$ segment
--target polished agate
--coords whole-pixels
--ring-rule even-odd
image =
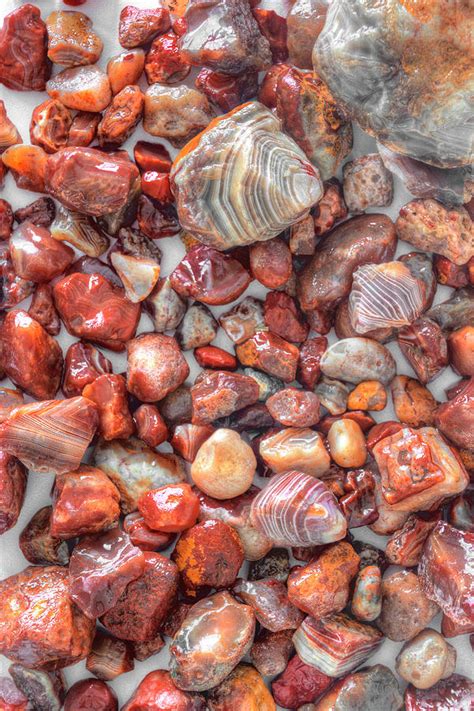
[[[68,209],[59,204],[57,207],[56,215],[51,225],[50,230],[52,236],[55,240],[68,242],[85,254],[91,257],[100,257],[108,248],[109,244],[109,240],[98,224],[94,222],[90,216]]]
[[[373,447],[373,454],[380,472],[382,481],[382,492],[386,501],[394,510],[409,512],[429,509],[436,503],[442,501],[444,497],[454,496],[464,490],[468,483],[468,475],[461,462],[435,428],[425,427],[417,430],[406,427],[380,441]]]
[[[324,474],[330,467],[330,458],[320,433],[308,428],[295,428],[291,427],[265,436],[261,441],[259,447],[259,453],[265,464],[278,474],[290,470],[296,470],[314,477],[318,477]]]
[[[388,386],[396,372],[396,364],[389,350],[381,344],[369,338],[355,337],[341,340],[336,342],[326,350],[321,359],[320,366],[324,375],[351,383],[357,384],[367,380],[376,380]]]
[[[375,565],[368,565],[361,569],[355,583],[351,606],[351,612],[359,621],[366,622],[372,622],[380,615],[382,606],[382,574],[380,568]]]
[[[46,25],[48,32],[48,58],[56,64],[66,67],[91,64],[97,62],[102,52],[103,46],[102,41],[92,28],[92,23],[88,16],[79,11],[53,11],[46,20]]]
[[[47,57],[47,27],[41,18],[40,9],[29,3],[25,3],[8,13],[5,17],[0,32],[0,82],[10,89],[24,91],[43,91],[51,72],[51,65]]]
[[[64,400],[52,400],[26,404],[14,410],[9,419],[0,426],[0,449],[14,455],[28,468],[38,472],[52,472],[56,474],[75,470],[79,465],[94,435],[98,422],[97,409],[92,402],[81,396]]]
[[[292,471],[274,477],[252,502],[251,517],[253,524],[262,530],[276,545],[304,547],[329,543],[339,540],[345,536],[347,528],[346,520],[338,506],[336,499],[323,482],[309,475],[296,471]]]
[[[456,650],[446,642],[442,635],[432,629],[425,629],[414,638],[405,644],[396,658],[396,668],[399,675],[405,680],[417,688],[422,689],[430,688],[441,679],[449,677],[453,673],[456,663]]]
[[[299,147],[280,131],[280,121],[259,102],[248,103],[213,121],[204,132],[186,146],[174,162],[171,177],[180,222],[183,228],[206,244],[221,250],[240,245],[271,239],[304,216],[323,194],[318,172],[308,161]]]
[[[122,228],[118,234],[118,239],[109,255],[110,262],[119,276],[124,286],[125,292],[129,300],[133,303],[139,303],[149,296],[158,280],[160,272],[161,251],[147,237],[136,230]]]
[[[227,592],[220,592],[196,603],[191,609],[175,636],[170,648],[170,670],[173,681],[181,689],[196,691],[204,691],[217,685],[229,674],[251,647],[255,628],[255,620],[253,611],[249,606],[240,604]]]
[[[49,231],[43,227],[36,226],[26,220],[15,229],[10,239],[10,254],[16,273],[22,278],[36,282],[48,282],[59,275],[68,268],[74,259],[74,253],[71,248],[53,239]]]
[[[96,64],[84,66],[78,66],[66,68],[47,82],[46,89],[50,97],[59,100],[68,108],[80,111],[95,112],[100,112],[107,108],[112,98],[112,93],[108,77]]]
[[[317,40],[313,52],[314,68],[328,84],[333,93],[343,104],[363,129],[376,137],[390,149],[440,167],[454,167],[471,163],[473,131],[470,120],[469,98],[472,92],[472,18],[468,6],[458,7],[454,15],[449,6],[438,0],[428,5],[392,0],[382,3],[371,0],[336,0],[329,8],[325,26]]]
[[[4,101],[0,101],[0,154],[4,152],[10,146],[22,143],[21,135],[16,127],[7,114]]]
[[[352,619],[344,613],[339,613],[319,621],[309,616],[305,619],[293,636],[293,640],[298,655],[302,661],[312,666],[331,677],[340,677],[360,665],[376,652],[383,640],[383,635],[375,628]]]
[[[280,581],[269,578],[265,580],[248,581],[241,579],[237,580],[232,589],[234,594],[245,603],[253,608],[256,618],[262,627],[274,632],[297,628],[304,619],[304,615],[289,599],[285,584]]]
[[[94,465],[106,473],[118,488],[121,499],[121,508],[124,513],[129,513],[136,510],[140,496],[150,490],[162,487],[168,484],[176,484],[185,480],[184,463],[176,456],[155,451],[136,438],[132,437],[127,440],[100,441],[94,451],[93,459]]]

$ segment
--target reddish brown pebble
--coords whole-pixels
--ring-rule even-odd
[[[126,48],[131,48],[144,45],[153,39],[156,35],[167,31],[170,26],[170,16],[168,10],[164,8],[148,9],[143,9],[130,5],[126,5],[121,11],[119,25],[119,41],[122,46]]]
[[[103,374],[112,372],[112,364],[104,355],[91,344],[82,342],[76,342],[69,347],[66,353],[63,383],[63,391],[66,397],[72,397],[81,395],[84,387],[92,382]]]
[[[274,676],[283,672],[287,665],[291,654],[294,649],[292,640],[293,630],[283,630],[279,632],[271,632],[268,630],[262,629],[256,637],[250,652],[250,658],[253,664],[263,676]]]
[[[39,284],[34,292],[28,313],[34,319],[51,335],[58,335],[61,327],[59,316],[55,308],[51,286],[48,284]]]
[[[414,427],[419,427],[433,424],[434,414],[437,404],[435,399],[429,390],[416,380],[403,375],[399,375],[394,378],[391,383],[391,389],[395,413],[400,421],[404,424]]]
[[[99,416],[99,433],[106,441],[120,438],[126,439],[134,433],[133,421],[129,410],[125,380],[122,375],[104,374],[95,379],[92,383],[86,385],[82,392],[83,396],[87,398],[96,404]]]
[[[270,578],[264,580],[250,581],[243,580],[239,578],[232,588],[234,594],[244,602],[253,608],[257,621],[265,628],[274,632],[290,629],[296,629],[304,619],[304,615],[289,599],[285,584],[280,581]]]
[[[101,629],[97,629],[94,639],[92,649],[86,660],[86,669],[99,679],[110,681],[121,675],[134,669],[133,652],[132,646],[127,642],[122,641],[104,633]]]
[[[450,364],[456,372],[463,376],[474,376],[474,326],[470,325],[464,327],[454,331],[448,336],[448,347],[450,358]]]
[[[285,388],[272,395],[266,402],[269,412],[276,421],[286,426],[295,427],[310,427],[316,424],[320,418],[320,402],[318,396],[312,392],[293,388]]]
[[[169,672],[165,670],[157,670],[151,672],[145,676],[132,696],[122,709],[122,711],[165,711],[204,711],[205,707],[205,703],[204,698],[199,695],[181,690],[174,683]]]
[[[295,379],[299,356],[299,348],[271,332],[259,331],[251,338],[236,346],[236,355],[241,364],[259,369],[286,382],[290,382]]]
[[[30,126],[30,133],[31,143],[39,146],[44,149],[47,153],[52,153],[67,145],[69,132],[73,119],[70,111],[59,101],[55,99],[48,99],[33,110]]]
[[[259,388],[257,382],[252,378],[241,374],[224,371],[207,372],[191,389],[192,403],[192,418],[193,424],[208,424],[256,402],[259,397]]]
[[[11,234],[13,222],[13,214],[12,209],[9,203],[5,199],[0,199],[0,240],[8,240]]]
[[[28,3],[15,9],[5,16],[2,28],[0,30],[0,82],[10,89],[25,91],[29,90],[38,91],[43,91],[51,70],[51,64],[47,57],[47,29],[45,24],[41,19],[40,10],[32,4]]]
[[[127,346],[128,354],[127,385],[128,390],[140,400],[144,402],[154,402],[162,399],[184,382],[189,373],[189,368],[175,339],[169,336],[153,333],[145,333],[130,341]]]
[[[457,446],[470,450],[474,450],[474,379],[472,376],[469,380],[465,381],[461,390],[449,401],[440,405],[435,412],[435,424],[437,428]]]
[[[274,291],[267,293],[264,305],[264,317],[265,323],[271,332],[293,343],[300,343],[307,338],[309,330],[309,326],[306,322],[294,299],[284,292]]]
[[[135,511],[125,516],[123,523],[123,529],[130,537],[132,543],[143,551],[160,551],[165,549],[171,544],[175,537],[173,534],[167,534],[154,531],[147,526],[143,518],[139,512]]]
[[[127,86],[137,84],[143,72],[145,61],[145,55],[144,50],[140,48],[136,48],[121,53],[110,58],[107,64],[107,73],[112,91],[114,96]]]
[[[289,708],[296,709],[304,704],[316,701],[328,688],[333,682],[333,678],[328,676],[317,669],[317,667],[306,665],[296,654],[290,661],[283,674],[271,683],[272,694],[277,704],[285,708]]]
[[[24,402],[23,393],[19,390],[2,387],[0,389],[0,423],[9,418],[11,412],[17,407],[21,406]]]
[[[10,239],[10,254],[16,273],[23,278],[36,282],[48,282],[68,268],[74,259],[74,252],[70,247],[54,239],[46,228],[36,226],[29,222],[23,222],[13,233]]]
[[[66,696],[64,704],[64,711],[87,711],[87,709],[98,711],[118,711],[118,701],[115,692],[103,681],[96,679],[88,678],[77,682],[71,686]]]
[[[47,155],[41,147],[20,144],[9,147],[1,156],[3,163],[11,172],[18,188],[42,193],[46,192],[45,180],[46,176],[47,159]]]
[[[90,145],[96,136],[98,125],[101,119],[101,114],[91,112],[79,111],[73,119],[69,132],[68,142],[68,146],[86,147]]]
[[[419,564],[424,544],[440,518],[440,514],[435,512],[431,514],[411,515],[400,529],[391,535],[387,542],[385,553],[388,561],[392,564],[407,567],[413,567]]]
[[[439,610],[438,605],[429,599],[423,592],[419,578],[415,573],[404,570],[393,574],[384,579],[382,583],[382,612],[377,621],[377,626],[388,638],[394,641],[405,641],[413,638],[430,623]]]
[[[48,506],[38,510],[24,528],[19,537],[19,547],[26,560],[36,565],[59,565],[64,566],[68,564],[69,560],[69,550],[66,542],[51,535],[50,528],[52,511],[52,507]]]
[[[170,173],[172,162],[169,152],[162,144],[149,142],[140,140],[135,144],[134,151],[134,158],[141,172],[153,171],[160,173]]]
[[[196,523],[199,512],[199,500],[188,483],[182,483],[151,490],[141,496],[138,502],[138,508],[147,526],[153,530],[168,533],[182,532]]]
[[[197,453],[202,444],[206,441],[214,431],[214,427],[207,425],[199,425],[186,423],[177,425],[174,429],[170,443],[174,451],[184,459],[189,462],[194,461]]]
[[[240,663],[223,681],[208,692],[207,698],[210,711],[227,711],[228,709],[252,711],[276,711],[276,705],[262,677],[254,667],[244,663]]]
[[[191,65],[184,56],[181,51],[179,45],[179,39],[176,33],[172,29],[170,31],[158,37],[154,40],[146,57],[145,70],[149,83],[159,82],[163,84],[170,85],[178,83],[184,80],[191,70]]]
[[[312,338],[305,341],[301,346],[299,356],[297,373],[296,378],[303,387],[309,390],[313,390],[319,379],[321,373],[320,366],[321,357],[327,348],[328,342],[324,336]]]
[[[195,84],[198,89],[206,95],[209,100],[218,106],[221,111],[225,113],[235,108],[240,104],[256,96],[258,87],[258,74],[255,72],[248,72],[239,76],[232,76],[205,68],[202,68],[196,77]]]
[[[316,236],[322,236],[331,229],[335,223],[346,218],[348,211],[343,198],[341,187],[337,180],[333,179],[325,183],[324,195],[314,209],[314,224]]]
[[[149,404],[144,404],[139,406],[133,415],[133,419],[137,432],[137,436],[150,447],[154,448],[168,439],[169,434],[169,430],[158,409],[155,405]]]
[[[219,370],[236,370],[238,365],[237,360],[233,355],[218,347],[210,345],[198,347],[194,351],[194,356],[201,368],[205,369],[207,368]]]
[[[275,238],[270,240],[255,243],[250,248],[250,266],[253,277],[266,287],[270,289],[275,289],[284,285],[290,277],[292,270],[292,259],[290,250],[284,241],[279,238]]]
[[[379,411],[385,408],[387,400],[387,393],[381,382],[368,380],[358,384],[354,390],[349,395],[347,405],[350,410],[360,410]]]
[[[14,457],[0,450],[0,535],[4,533],[15,525],[21,512],[25,494],[27,482],[27,469]]]

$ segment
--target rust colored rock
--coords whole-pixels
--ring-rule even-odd
[[[142,74],[145,63],[145,54],[143,49],[138,48],[126,51],[112,57],[107,64],[107,73],[113,94],[116,95],[127,86],[133,85],[137,84]]]
[[[299,348],[280,337],[270,332],[258,331],[254,336],[236,347],[236,355],[241,364],[256,368],[279,378],[285,382],[290,382],[295,379],[299,356]]]
[[[46,23],[48,34],[48,58],[54,63],[66,67],[93,64],[100,58],[103,47],[102,41],[92,28],[92,23],[88,16],[80,12],[72,11],[53,11],[48,17]]]
[[[440,513],[436,512],[432,514],[411,515],[400,529],[391,535],[387,542],[385,553],[388,560],[391,564],[407,567],[413,567],[419,564],[425,542],[435,527],[440,518]]]
[[[150,85],[145,94],[143,128],[149,134],[167,139],[174,146],[178,148],[183,147],[191,139],[201,131],[205,129],[214,116],[214,112],[206,97],[196,90],[183,85],[176,87],[169,87],[157,83]]]
[[[127,387],[130,392],[143,402],[154,402],[162,399],[184,382],[189,374],[189,368],[175,339],[169,336],[147,332],[128,342],[128,354]]]
[[[14,215],[16,222],[21,223],[27,221],[39,227],[49,228],[55,217],[56,213],[56,207],[54,201],[48,197],[41,197],[26,206],[15,211]]]
[[[264,306],[264,317],[265,323],[271,332],[293,343],[300,343],[306,340],[309,331],[309,327],[293,298],[284,292],[273,291],[266,294]]]
[[[80,395],[85,387],[103,374],[112,372],[112,364],[104,355],[91,344],[78,341],[71,345],[66,352],[63,383],[62,389],[66,397],[72,397]]]
[[[347,404],[348,408],[352,410],[360,410],[379,411],[385,408],[387,400],[387,393],[381,382],[368,380],[361,383],[350,393]]]
[[[138,225],[141,232],[151,239],[158,239],[172,236],[179,233],[181,229],[177,216],[176,210],[173,205],[159,202],[143,194],[138,199],[137,217]]]
[[[387,170],[378,152],[360,156],[345,164],[343,170],[343,178],[344,200],[350,212],[354,214],[363,213],[367,208],[387,206],[391,204],[393,195],[393,183],[392,174]]]
[[[119,493],[116,487],[100,469],[83,465],[77,471],[61,474],[56,477],[53,493],[53,510],[51,520],[50,532],[53,537],[64,539],[74,538],[86,534],[95,534],[112,527],[116,524],[120,514],[119,503]]]
[[[445,498],[459,493],[465,489],[469,480],[463,465],[435,428],[427,427],[416,430],[406,427],[398,432],[378,442],[373,448],[373,454],[381,475],[383,498],[394,510],[408,512],[428,510]]]
[[[439,284],[449,286],[456,289],[466,287],[469,283],[469,262],[464,265],[456,265],[447,258],[437,254],[433,255],[433,267],[437,280]]]
[[[156,637],[162,623],[166,618],[174,604],[178,588],[178,569],[174,563],[158,553],[150,552],[144,552],[145,565],[143,573],[136,579],[129,583],[124,591],[115,604],[100,620],[108,631],[118,638],[138,642],[150,640]]]
[[[340,711],[381,711],[399,711],[404,707],[398,681],[394,674],[385,665],[377,664],[360,671],[351,673],[338,680],[319,700],[311,711],[326,711],[331,708]]]
[[[152,143],[140,140],[134,145],[134,158],[141,172],[152,171],[163,173],[170,173],[172,162],[169,152],[164,145],[157,143]]]
[[[149,42],[157,35],[167,31],[170,26],[170,15],[167,9],[160,7],[152,9],[143,9],[130,5],[126,5],[122,10],[120,14],[119,29],[119,41],[122,46],[126,48],[132,48],[145,45]]]
[[[193,424],[205,425],[254,403],[258,400],[259,394],[258,385],[254,379],[238,373],[233,373],[226,371],[207,372],[199,381],[192,386],[191,391],[193,412],[192,417]]]
[[[412,427],[432,426],[434,419],[434,413],[437,404],[435,399],[429,390],[418,381],[403,375],[399,375],[394,378],[391,383],[391,389],[395,412],[400,422]]]
[[[271,632],[268,630],[262,629],[257,636],[252,646],[250,653],[250,658],[252,663],[263,676],[274,676],[283,672],[287,665],[293,650],[292,636],[293,630],[285,630],[278,632]]]
[[[292,271],[292,260],[291,253],[286,243],[281,238],[275,238],[270,240],[254,243],[250,248],[250,266],[253,277],[266,287],[270,289],[276,289],[283,286],[287,282],[291,275]]]
[[[474,378],[471,377],[465,384],[461,390],[449,401],[440,405],[435,412],[435,424],[438,429],[455,444],[460,447],[470,450],[474,450]]]
[[[79,111],[73,119],[69,132],[68,142],[67,145],[71,147],[86,147],[90,145],[96,136],[98,125],[101,119],[101,115],[97,113],[86,111]]]
[[[158,409],[155,405],[149,404],[144,404],[139,406],[133,415],[133,419],[137,432],[137,436],[150,447],[154,448],[168,439],[169,435],[169,430]]]
[[[292,254],[296,256],[310,256],[314,254],[316,246],[316,237],[313,216],[310,214],[292,225],[290,228],[290,233],[289,248]]]
[[[47,191],[67,208],[97,217],[118,212],[127,205],[132,191],[139,177],[138,168],[128,159],[117,153],[109,153],[104,160],[104,153],[94,148],[78,147],[66,147],[47,158],[45,178]]]
[[[126,384],[123,376],[112,374],[103,374],[84,387],[82,395],[96,404],[99,416],[99,434],[106,440],[121,438],[126,439],[134,433],[134,426],[128,405]]]
[[[96,711],[118,711],[118,701],[115,692],[103,681],[97,679],[88,678],[79,681],[72,685],[67,693],[64,704],[64,711],[81,711],[81,709],[93,708]]]
[[[194,356],[199,365],[204,369],[229,370],[236,370],[238,365],[237,358],[223,349],[210,345],[198,347],[194,351]]]
[[[462,207],[446,207],[433,199],[416,199],[401,208],[396,224],[397,235],[402,240],[408,242],[415,247],[434,252],[446,257],[456,265],[465,265],[474,254],[474,230],[472,221],[467,211]]]
[[[144,661],[153,655],[158,654],[165,645],[165,641],[159,632],[156,637],[148,641],[140,642],[136,642],[132,644],[134,658],[140,661]]]
[[[316,237],[326,234],[336,223],[346,218],[348,211],[344,200],[340,183],[336,179],[332,179],[324,183],[324,192],[323,196],[317,205],[313,208],[313,218]]]
[[[61,327],[59,316],[55,308],[54,303],[51,286],[48,284],[39,284],[34,292],[28,314],[35,320],[52,336],[58,335]]]
[[[0,32],[0,82],[10,89],[25,91],[43,91],[51,71],[51,65],[47,57],[47,29],[45,24],[41,19],[40,10],[32,4],[28,3],[15,9],[5,16]]]
[[[172,29],[170,31],[156,38],[153,42],[146,56],[145,70],[149,84],[157,82],[167,85],[175,84],[184,80],[188,75],[191,69],[191,65],[184,56],[179,47],[179,37]],[[206,91],[196,84],[197,88],[202,90],[210,99]]]
[[[0,330],[0,350],[2,354],[2,366],[13,382],[29,394],[38,399],[43,400],[54,397],[59,388],[63,363],[62,351],[55,339],[51,337],[41,325],[22,310],[12,310],[6,315]]]
[[[13,223],[13,213],[12,209],[10,205],[6,200],[0,199],[0,240],[8,240],[11,234]]]
[[[34,225],[30,222],[23,222],[14,231],[10,239],[10,254],[14,268],[17,274],[24,279],[36,282],[48,282],[65,271],[74,260],[74,252],[70,247],[54,239],[48,230]]]
[[[258,82],[258,74],[255,72],[251,72],[238,76],[233,76],[203,68],[199,72],[196,78],[195,83],[196,87],[207,96],[210,101],[218,106],[221,111],[225,113],[235,108],[244,102],[257,96]],[[163,41],[165,38],[159,38]]]
[[[143,518],[139,512],[136,511],[125,516],[123,523],[123,530],[129,534],[132,543],[143,551],[158,551],[165,550],[173,541],[175,537],[173,534],[167,534],[154,531],[149,528],[145,523]]]
[[[188,462],[193,462],[201,445],[211,436],[214,431],[213,427],[209,425],[201,425],[185,423],[177,425],[174,429],[170,443],[176,453]]]
[[[313,666],[306,664],[295,654],[288,664],[284,672],[276,679],[272,681],[271,688],[273,696],[277,704],[285,708],[291,708],[295,709],[305,704],[309,704],[317,700],[328,688],[333,682],[333,678],[328,676]]]
[[[446,709],[446,711],[468,710],[471,705],[474,692],[474,683],[467,677],[457,674],[453,674],[447,678],[440,681],[429,689],[424,690],[416,689],[411,683],[406,689],[404,698],[406,711],[431,711],[431,709]]]
[[[327,348],[328,342],[326,338],[322,336],[308,339],[301,345],[300,350],[296,378],[301,385],[308,390],[313,390],[320,377],[320,363],[321,357]]]
[[[378,628],[390,639],[394,641],[405,641],[413,638],[428,625],[439,611],[438,605],[430,600],[423,592],[420,579],[415,573],[407,571],[400,571],[385,578],[382,583],[382,609],[381,614],[377,621]]]
[[[54,286],[53,290],[56,307],[67,329],[71,335],[93,341],[115,351],[122,351],[129,340],[133,338],[137,327],[140,315],[140,304],[134,304],[126,298],[123,289],[115,286],[101,275],[96,273],[91,275],[80,273],[73,273],[57,282]]]
[[[169,203],[174,202],[174,197],[171,188],[169,174],[165,173],[158,173],[154,171],[145,171],[141,177],[141,185],[143,193],[162,203]]]
[[[178,602],[172,609],[171,613],[163,623],[161,629],[162,634],[168,637],[173,638],[178,631],[193,606],[193,603],[182,602]]]
[[[448,347],[450,358],[450,364],[456,372],[463,376],[474,376],[474,325],[467,325],[453,332],[448,336]]]
[[[448,352],[446,340],[439,325],[429,318],[423,316],[409,326],[402,327],[398,333],[398,345],[417,375],[418,379],[425,384],[437,377],[448,364]]]
[[[21,512],[25,495],[28,473],[25,467],[14,457],[0,450],[0,535],[7,531],[15,525]]]
[[[69,132],[73,119],[70,111],[60,101],[52,99],[48,99],[34,109],[30,124],[30,135],[31,143],[39,146],[44,149],[47,153],[53,153],[67,145]]]
[[[114,98],[104,113],[97,132],[99,145],[104,146],[120,146],[128,139],[135,129],[141,118],[143,110],[144,98],[140,88],[136,85],[130,85],[122,89]]]
[[[221,521],[211,520],[199,523],[184,532],[181,536],[172,554],[172,559],[177,564],[186,595],[192,598],[207,592],[213,588],[219,589],[231,586],[234,582],[244,559],[243,548],[236,530]]]
[[[8,147],[22,143],[22,139],[18,130],[12,121],[8,117],[4,101],[0,101],[0,156]]]
[[[36,565],[57,565],[64,566],[68,564],[69,560],[69,553],[68,544],[64,541],[51,535],[50,527],[52,511],[52,507],[48,506],[40,509],[36,512],[21,533],[19,537],[19,547],[26,560]]]
[[[355,217],[334,229],[318,246],[317,252],[303,271],[298,282],[298,296],[303,310],[308,311],[319,309],[326,311],[333,309],[348,296],[352,285],[352,275],[356,268],[365,264],[386,262],[393,258],[396,246],[396,236],[395,227],[390,219],[385,215],[372,214]]]
[[[148,491],[141,496],[138,502],[138,508],[147,526],[153,530],[168,533],[174,533],[184,531],[196,523],[199,512],[199,500],[188,483],[170,485]]]
[[[122,711],[140,711],[145,708],[149,711],[204,711],[205,707],[205,703],[204,699],[201,695],[184,691],[177,687],[174,683],[169,672],[165,670],[157,670],[151,672],[145,676],[128,702],[123,706]]]
[[[208,699],[208,706],[211,711],[245,711],[276,711],[275,701],[267,688],[261,675],[253,666],[241,663],[231,672],[227,678],[209,692]]]
[[[289,600],[285,584],[280,581],[270,578],[264,580],[250,581],[238,579],[232,589],[234,594],[244,602],[253,608],[257,621],[265,628],[273,632],[282,631],[288,629],[296,629],[304,619],[303,613]]]
[[[133,650],[132,645],[127,642],[118,639],[104,633],[101,629],[97,629],[94,639],[92,649],[86,660],[86,669],[99,679],[109,681],[113,680],[120,675],[128,672],[134,670]]]
[[[2,153],[1,158],[5,167],[11,171],[17,187],[26,190],[43,193],[47,191],[45,183],[48,156],[41,147],[22,144],[18,144],[10,147]]]
[[[174,391],[168,394],[160,403],[160,411],[168,426],[176,425],[190,422],[192,415],[192,405],[191,388],[185,385],[181,385]]]
[[[278,422],[286,426],[295,427],[310,427],[316,424],[320,418],[320,402],[318,396],[312,392],[296,389],[298,388],[286,388],[279,391],[273,395],[267,400],[266,404],[273,418]]]
[[[208,305],[221,305],[229,303],[237,298],[243,293],[250,283],[251,279],[249,274],[239,261],[210,247],[203,245],[197,245],[188,251],[186,255],[172,273],[170,279],[171,285],[176,292],[184,297],[191,297]]]
[[[8,419],[11,413],[15,408],[23,405],[24,401],[23,393],[19,390],[2,387],[0,389],[0,422],[3,422]]]
[[[301,610],[318,619],[343,610],[349,599],[349,589],[350,581],[358,572],[360,559],[350,544],[345,542],[341,542],[326,548],[315,560],[304,567],[295,569],[290,575],[288,581],[288,596],[291,602]]]
[[[91,648],[94,628],[94,623],[86,617],[82,613],[71,600],[69,592],[68,571],[57,566],[39,567],[30,566],[17,574],[0,581],[0,648],[2,653],[14,662],[45,669],[56,669],[73,664],[87,656]]]

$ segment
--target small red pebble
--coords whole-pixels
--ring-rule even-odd
[[[152,404],[141,404],[133,414],[133,418],[137,431],[138,437],[150,447],[156,447],[168,439],[169,431],[167,426],[157,407]]]
[[[170,485],[149,491],[142,495],[138,502],[138,508],[149,528],[166,533],[180,532],[189,528],[196,523],[199,513],[199,500],[188,483]]]
[[[164,550],[176,539],[174,534],[155,531],[147,526],[141,514],[137,510],[125,516],[123,523],[123,530],[128,533],[133,544],[143,551],[160,551]]]
[[[238,363],[235,356],[220,348],[215,346],[208,345],[196,348],[194,351],[194,355],[199,365],[203,368],[208,368],[220,370],[236,370]]]
[[[154,171],[161,173],[170,173],[172,162],[169,152],[162,144],[139,140],[134,147],[134,159],[141,172]]]
[[[162,173],[154,171],[145,171],[141,177],[141,182],[142,192],[158,200],[163,203],[169,203],[174,201],[174,197],[171,189],[169,173]]]

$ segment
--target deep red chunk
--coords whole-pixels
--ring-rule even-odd
[[[122,10],[120,14],[119,29],[119,41],[122,46],[128,49],[144,45],[153,39],[157,34],[165,32],[170,28],[171,23],[169,11],[165,8],[143,9],[130,5],[126,5]]]
[[[333,679],[321,672],[315,667],[310,666],[302,662],[296,654],[290,661],[284,672],[275,680],[271,684],[272,693],[276,703],[284,708],[295,709],[304,704],[315,702],[326,690],[333,683]]]
[[[67,694],[64,704],[64,711],[93,711],[118,711],[118,701],[115,692],[105,682],[98,679],[88,678],[79,681],[72,685]],[[65,1],[70,2],[70,0]]]
[[[40,10],[32,4],[28,3],[15,9],[6,16],[0,32],[0,83],[11,89],[25,91],[31,90],[43,91],[51,72],[51,64],[47,57],[47,31],[45,23],[41,19]]]
[[[0,451],[0,535],[4,533],[15,525],[22,508],[27,482],[27,470],[16,458],[6,452]]]
[[[156,447],[160,444],[168,439],[169,431],[167,426],[157,407],[152,404],[141,404],[133,414],[133,418],[137,431],[137,436],[150,447]]]
[[[199,365],[203,368],[230,370],[236,370],[238,364],[235,356],[216,346],[209,345],[196,348],[194,351],[194,355]]]
[[[0,239],[5,240],[9,239],[11,233],[13,222],[13,214],[11,206],[6,200],[0,198]]]
[[[134,158],[141,172],[152,171],[163,173],[169,173],[172,165],[172,160],[168,151],[162,144],[140,140],[135,144],[134,151]]]
[[[233,76],[211,70],[206,68],[202,68],[197,75],[195,82],[196,88],[206,95],[209,100],[218,106],[223,112],[227,112],[233,109],[242,103],[256,96],[258,89],[258,76],[257,72],[250,71],[238,76]]]
[[[291,296],[282,291],[272,291],[267,293],[264,304],[264,319],[267,326],[272,332],[292,343],[299,343],[303,341],[307,338],[309,331],[309,327],[295,301]]]
[[[138,508],[146,523],[151,529],[167,533],[174,533],[183,531],[195,524],[199,513],[199,500],[188,483],[181,483],[172,485],[172,484],[148,491],[141,496],[138,502]]]
[[[91,344],[80,341],[71,345],[67,351],[65,361],[64,376],[62,389],[66,397],[74,397],[82,394],[82,390],[87,384],[91,383],[102,374],[112,372],[112,364],[100,351]]]

